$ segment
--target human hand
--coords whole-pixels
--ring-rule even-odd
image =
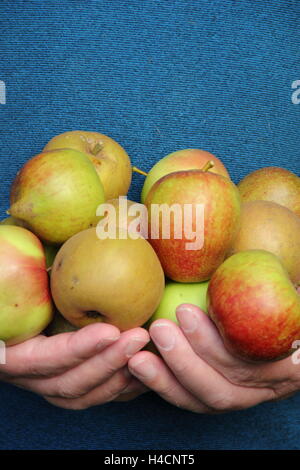
[[[224,346],[223,340],[211,319],[197,307],[189,304],[183,304],[178,307],[176,311],[179,327],[174,322],[164,319],[155,321],[150,328],[150,336],[160,353],[162,358],[148,351],[140,351],[130,359],[128,365],[130,372],[134,375],[148,387],[156,392],[169,402],[185,409],[200,413],[216,413],[247,408],[258,404],[262,402],[284,398],[292,394],[300,388],[300,370],[290,357],[278,361],[266,363],[249,363],[233,356]]]
[[[115,400],[125,392],[124,399],[130,393],[131,398],[145,391],[145,387],[130,374],[127,367],[128,359],[145,346],[149,340],[149,334],[142,328],[135,328],[122,333],[114,326],[106,324],[95,323],[87,326],[75,332],[64,333],[49,337],[40,335],[17,345],[8,347],[6,351],[6,364],[0,365],[0,380],[16,385],[41,395],[49,402],[59,407],[71,409],[83,409]]]

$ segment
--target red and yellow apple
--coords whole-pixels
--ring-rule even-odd
[[[148,208],[149,220],[149,240],[157,253],[167,277],[178,282],[201,282],[209,279],[213,273],[223,261],[230,249],[239,227],[240,211],[240,197],[237,189],[230,179],[214,173],[197,170],[190,170],[172,173],[163,177],[154,184],[147,197],[145,204]],[[169,222],[169,231],[166,229]]]
[[[164,157],[154,165],[146,177],[141,194],[141,201],[144,203],[149,192],[154,183],[162,177],[168,174],[178,171],[196,169],[202,169],[208,162],[212,162],[212,166],[209,171],[215,173],[222,175],[229,178],[229,175],[227,170],[221,161],[214,155],[206,151],[198,149],[184,149],[172,153]]]
[[[291,350],[294,341],[300,339],[300,297],[287,272],[277,257],[272,253],[262,250],[250,250],[237,253],[226,260],[213,275],[208,287],[208,313],[218,328],[228,349],[237,356],[252,361],[264,361],[278,359],[287,355]]]
[[[25,228],[16,226],[2,225],[0,230],[0,339],[8,346],[22,342],[40,333],[51,321],[53,313],[53,306],[50,293],[48,277],[44,252],[42,244],[36,236]]]

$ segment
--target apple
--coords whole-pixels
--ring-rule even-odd
[[[18,219],[14,217],[10,216],[5,218],[0,221],[0,225],[11,225],[18,226],[22,227],[27,228],[26,226],[26,222]]]
[[[98,208],[97,214],[98,214],[100,220],[97,220],[97,226],[102,225],[103,230],[109,230],[109,227],[115,226],[114,227],[140,235],[147,239],[148,231],[148,215],[146,206],[128,199],[124,196],[118,196],[120,197],[108,200]]]
[[[164,289],[164,274],[158,258],[148,241],[141,237],[133,239],[128,236],[128,232],[122,232],[122,237],[116,238],[99,238],[95,227],[78,233],[68,240],[60,249],[55,259],[51,272],[51,289],[54,301],[59,312],[72,324],[80,328],[90,323],[101,322],[113,324],[121,330],[125,330],[143,325],[150,317],[156,309],[161,299]]]
[[[44,248],[46,263],[46,267],[50,269],[53,263],[59,247],[42,242],[43,248]],[[26,223],[23,221],[10,216],[0,221],[0,225],[9,225],[20,226],[26,228]]]
[[[300,339],[300,296],[279,259],[272,253],[262,250],[250,250],[237,253],[228,258],[214,273],[209,284],[208,293],[208,313],[218,328],[228,349],[237,356],[252,361],[265,361],[278,359],[289,354],[294,341]]]
[[[114,140],[106,135],[96,132],[82,131],[78,130],[76,131],[69,131],[52,138],[45,147],[43,151],[64,148],[71,148],[79,151],[85,154],[93,164],[104,187],[105,199],[117,198],[120,195],[126,195],[130,186],[132,174],[131,163],[126,151]]]
[[[288,272],[289,276],[294,283],[300,285],[300,218],[293,212],[287,208],[278,204],[267,201],[253,201],[242,204],[241,220],[240,229],[235,239],[230,252],[231,254],[252,249],[256,249],[269,251],[276,255],[281,261]]]
[[[53,306],[50,293],[44,251],[41,243],[35,235],[26,229],[18,226],[0,225],[0,335],[0,340],[4,341],[7,346],[17,344],[37,335],[48,325],[52,318],[53,312]]]
[[[42,240],[51,244],[61,244],[76,233],[93,225],[96,219],[96,210],[99,204],[104,203],[104,193],[102,184],[90,160],[81,152],[70,149],[63,149],[44,152],[34,157],[25,164],[18,174],[12,185],[10,198],[11,206],[8,212],[12,216],[25,222],[27,227],[32,231]]]
[[[198,149],[184,149],[171,153],[163,158],[154,165],[146,177],[141,194],[141,201],[144,203],[149,192],[154,183],[162,177],[171,173],[184,170],[197,169],[202,169],[208,162],[212,162],[210,170],[211,172],[219,174],[229,178],[229,175],[223,163],[214,155],[206,151]]]
[[[283,205],[300,216],[300,178],[295,174],[283,168],[277,167],[265,167],[255,171],[246,176],[238,185],[241,196],[243,202],[247,202],[261,200],[269,201]]]
[[[206,299],[208,286],[208,282],[196,283],[180,283],[171,281],[167,281],[162,299],[158,307],[147,324],[147,327],[156,320],[163,318],[171,320],[177,323],[176,312],[177,306],[181,304],[192,304],[197,306],[203,311],[207,312],[207,303]]]
[[[198,170],[174,172],[163,177],[154,184],[147,197],[145,204],[148,208],[149,218],[149,239],[159,258],[167,277],[178,282],[200,282],[208,280],[216,269],[223,261],[230,249],[239,227],[240,211],[240,197],[237,189],[230,179],[217,174]],[[173,208],[177,208],[173,217],[168,217],[168,212]],[[170,234],[166,229],[170,220]]]

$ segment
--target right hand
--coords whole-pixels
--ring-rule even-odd
[[[6,364],[0,364],[0,380],[31,391],[43,396],[49,402],[60,407],[70,409],[83,409],[108,402],[127,395],[136,396],[148,389],[129,373],[127,366],[128,360],[148,343],[149,337],[147,331],[141,328],[135,328],[122,333],[114,326],[102,323],[94,323],[74,332],[59,334],[48,338],[42,334],[17,345],[11,346],[6,349]]]

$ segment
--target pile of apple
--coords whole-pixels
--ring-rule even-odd
[[[174,152],[156,163],[146,177],[140,199],[148,215],[149,226],[148,235],[100,238],[97,233],[97,225],[101,219],[97,210],[104,203],[110,203],[118,210],[121,196],[125,196],[130,186],[133,168],[126,152],[117,142],[107,136],[94,132],[72,131],[54,137],[39,154],[31,159],[21,168],[11,187],[9,217],[2,221],[0,227],[0,337],[8,346],[22,342],[46,330],[48,335],[79,328],[94,322],[105,322],[117,326],[121,331],[149,324],[156,319],[166,317],[176,321],[175,310],[180,303],[194,303],[207,312],[218,328],[227,348],[235,354],[248,360],[274,360],[288,355],[295,340],[300,339],[300,299],[298,291],[300,283],[300,177],[285,169],[274,167],[262,168],[246,176],[236,187],[221,161],[209,152],[193,149]],[[171,219],[170,236],[163,237],[163,217],[151,218],[152,207],[162,205],[203,207],[203,243],[196,249],[187,249],[190,238],[184,231],[181,238],[175,237],[175,218]],[[198,230],[199,213],[191,210],[193,230]],[[128,221],[133,219],[128,209]]]

